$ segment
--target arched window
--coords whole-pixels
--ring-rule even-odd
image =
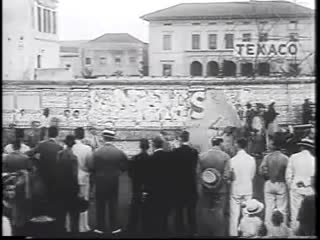
[[[241,75],[244,76],[248,76],[248,77],[253,75],[253,64],[251,63],[242,63],[241,66]]]
[[[218,63],[214,61],[211,61],[207,63],[207,76],[218,76],[219,72],[219,67]]]
[[[258,66],[258,75],[263,76],[269,76],[270,72],[270,64],[265,62],[263,63],[259,63]]]
[[[223,75],[226,76],[235,76],[236,74],[236,64],[234,62],[230,61],[224,61],[223,66]]]
[[[202,64],[200,62],[196,61],[195,61],[191,63],[190,72],[191,76],[202,76]]]

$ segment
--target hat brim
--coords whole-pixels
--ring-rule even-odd
[[[263,211],[264,207],[263,203],[260,203],[259,201],[257,209],[253,211],[248,211],[246,207],[244,210],[244,214],[245,212],[246,214],[251,215],[259,213]]]
[[[202,177],[201,178],[200,177],[201,181],[202,186],[203,186],[208,189],[213,189],[218,188],[216,187],[220,184],[221,180],[221,176],[218,174],[220,173],[215,170],[210,170],[214,173],[212,174],[215,174],[216,180],[214,182],[210,183],[209,183],[205,181],[204,181]]]
[[[313,144],[303,143],[297,143],[297,145],[302,146],[311,147],[309,148],[314,148],[315,146]]]

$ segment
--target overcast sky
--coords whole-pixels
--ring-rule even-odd
[[[140,18],[142,15],[178,4],[185,2],[211,2],[208,0],[128,0],[59,0],[59,32],[60,40],[90,40],[107,33],[117,33],[126,32],[138,38],[143,41],[148,42],[148,23]],[[314,0],[292,0],[292,1],[304,6],[314,9]],[[215,2],[228,2],[229,0],[219,0]],[[233,1],[244,1],[242,0],[231,0]],[[211,0],[212,3],[216,1]]]

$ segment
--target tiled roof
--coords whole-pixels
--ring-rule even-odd
[[[86,40],[76,40],[72,41],[61,41],[59,42],[60,46],[60,52],[71,53],[77,53],[79,49],[80,46],[85,43],[89,41]]]
[[[243,19],[264,18],[309,17],[314,15],[314,10],[302,6],[288,1],[249,1],[245,2],[223,2],[201,3],[184,3],[150,13],[143,16],[141,18],[148,21],[165,20],[183,20],[222,19]]]
[[[90,41],[91,42],[95,42],[112,43],[143,43],[143,42],[127,33],[108,33]]]

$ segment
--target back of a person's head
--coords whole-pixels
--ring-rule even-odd
[[[67,135],[64,141],[67,146],[67,147],[71,148],[75,143],[75,137],[72,135]]]
[[[276,132],[273,137],[272,140],[273,140],[273,144],[272,144],[274,149],[276,150],[280,150],[284,147],[285,141],[285,137],[283,133],[281,132]]]
[[[75,139],[82,140],[80,139],[84,139],[85,135],[85,130],[81,127],[79,127],[75,129],[74,132]]]
[[[188,142],[190,137],[190,133],[188,131],[184,131],[180,134],[180,138],[181,142]]]
[[[284,217],[282,213],[278,210],[274,210],[272,216],[271,221],[274,226],[279,226],[283,223],[284,219]]]
[[[246,139],[245,138],[241,138],[237,140],[237,144],[240,149],[245,149],[246,148],[248,143]]]
[[[211,141],[212,146],[220,146],[221,143],[223,143],[223,139],[221,138],[212,138]]]
[[[153,138],[152,143],[153,141],[153,145],[155,149],[163,148],[164,144],[164,140],[163,137],[159,136],[155,136],[157,137]]]
[[[149,149],[149,140],[145,138],[142,138],[140,141],[140,149],[145,151]]]
[[[58,128],[55,126],[50,126],[48,129],[48,137],[51,138],[56,138],[58,135]]]

